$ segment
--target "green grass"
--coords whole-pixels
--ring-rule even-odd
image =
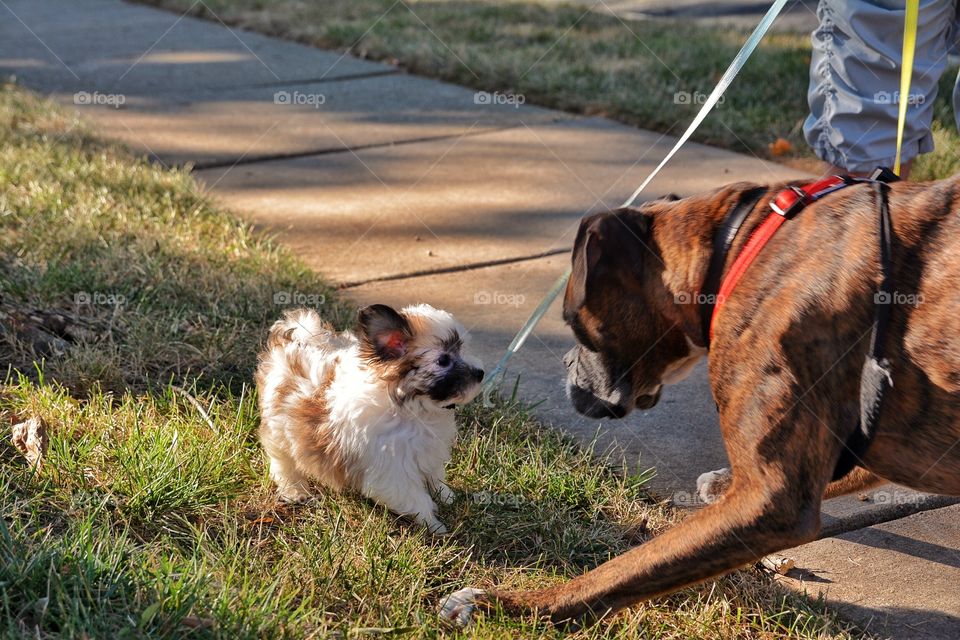
[[[71,348],[70,357],[48,362],[44,370],[75,391],[83,392],[95,384],[106,390],[118,391],[171,379],[198,379],[202,386],[214,380],[236,391],[239,383],[249,380],[250,355],[262,338],[260,330],[280,313],[272,298],[276,292],[297,291],[331,297],[329,289],[287,255],[258,240],[244,225],[212,208],[186,171],[159,171],[149,164],[132,161],[90,138],[79,125],[60,113],[38,107],[31,96],[6,88],[1,108],[0,153],[0,313],[9,312],[2,304],[16,301],[19,315],[32,309],[57,310],[70,319],[72,327],[90,338]],[[36,354],[9,337],[0,337],[0,361],[29,372]],[[344,307],[332,303],[324,312],[342,324]]]
[[[645,495],[642,476],[623,474],[533,421],[524,407],[505,401],[490,411],[474,405],[461,412],[461,437],[449,470],[458,499],[440,512],[454,533],[436,539],[357,496],[319,492],[315,503],[291,509],[277,506],[256,438],[256,401],[249,383],[259,342],[280,310],[271,303],[275,291],[323,292],[330,296],[320,312],[342,327],[352,315],[310,271],[210,203],[186,173],[163,170],[99,142],[52,106],[8,85],[0,89],[0,313],[0,363],[7,371],[0,399],[0,637],[49,638],[196,637],[201,638],[435,636],[461,635],[438,625],[435,613],[444,594],[468,584],[531,588],[571,577],[660,532],[680,516]],[[782,638],[861,637],[857,631],[816,604],[783,591],[761,572],[747,570],[632,609],[613,619],[576,632],[582,638]],[[51,429],[50,449],[36,474],[10,443],[9,425],[30,416],[40,416]],[[561,637],[565,630],[493,614],[462,635],[480,638]],[[75,329],[57,332],[58,347],[40,358],[31,318],[55,316]],[[76,293],[100,293],[114,303],[76,304]]]
[[[414,73],[441,78],[479,89],[523,94],[527,102],[583,114],[602,115],[639,127],[680,135],[700,107],[696,103],[676,104],[675,93],[708,95],[747,37],[747,31],[728,27],[706,27],[679,21],[629,21],[587,10],[590,2],[571,4],[508,0],[336,0],[313,4],[295,0],[141,0],[145,2],[326,48],[345,50],[356,56],[396,63]],[[809,35],[775,31],[767,35],[719,105],[693,136],[697,141],[769,158],[771,144],[781,138],[789,141],[793,149],[778,159],[810,170],[818,165],[802,136],[802,124],[808,112],[806,100],[810,58]],[[945,178],[960,170],[960,142],[949,101],[957,69],[945,73],[937,100],[934,128],[937,152],[921,158],[913,169],[913,179]]]

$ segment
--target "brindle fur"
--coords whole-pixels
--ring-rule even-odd
[[[875,441],[850,477],[828,486],[842,446],[857,423],[859,374],[868,348],[879,269],[876,191],[869,185],[853,186],[823,199],[787,222],[761,253],[718,314],[709,362],[710,379],[733,474],[730,488],[718,501],[693,514],[671,530],[569,582],[534,592],[490,592],[480,604],[489,607],[494,600],[513,612],[537,611],[556,620],[600,615],[720,575],[776,551],[813,540],[819,533],[821,498],[860,489],[884,479],[924,491],[960,496],[960,298],[960,178],[925,184],[895,183],[890,189],[896,291],[921,303],[895,305],[886,351],[891,361],[894,384],[885,401]],[[587,382],[593,389],[572,397],[580,410],[603,411],[616,375],[625,375],[627,404],[606,412],[611,415],[655,402],[663,372],[702,345],[698,305],[677,303],[698,292],[705,277],[714,231],[750,184],[737,183],[710,194],[595,215],[584,220],[573,252],[573,275],[565,293],[564,314],[581,342],[597,352],[578,346],[569,358],[571,380],[576,378],[580,358],[602,362],[600,378]],[[755,226],[769,213],[769,199],[787,184],[772,185],[748,218],[728,257],[727,269]]]

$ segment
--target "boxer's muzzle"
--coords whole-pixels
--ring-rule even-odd
[[[576,410],[583,415],[593,418],[624,418],[633,408],[648,409],[656,405],[660,397],[661,386],[657,385],[652,393],[634,393],[629,372],[622,374],[611,373],[603,363],[600,355],[577,345],[565,355],[564,361],[567,371],[567,393]]]

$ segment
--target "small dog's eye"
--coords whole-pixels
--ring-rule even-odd
[[[445,368],[451,365],[451,357],[447,354],[443,354],[438,357],[437,364],[441,367]]]

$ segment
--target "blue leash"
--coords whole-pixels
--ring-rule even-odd
[[[770,8],[735,57],[701,108],[697,115],[670,151],[629,198],[620,206],[623,208],[631,206],[641,193],[687,141],[713,108],[742,69],[788,0],[775,0]],[[511,342],[501,359],[487,377],[483,385],[483,404],[488,407],[492,406],[490,396],[497,381],[503,376],[509,359],[521,349],[526,340],[564,288],[571,273],[569,266],[552,287]]]

